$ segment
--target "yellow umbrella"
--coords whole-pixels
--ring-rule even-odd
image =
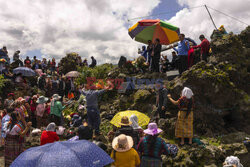
[[[138,122],[139,126],[143,126],[148,125],[148,124],[150,120],[150,118],[146,115],[138,111],[134,110],[125,110],[127,111],[123,111],[116,114],[110,122],[112,124],[116,126],[116,127],[120,127],[119,123],[121,122],[121,119],[123,116],[127,116],[128,118],[132,115],[134,114],[135,115],[138,117]]]

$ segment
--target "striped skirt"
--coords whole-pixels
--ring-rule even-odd
[[[178,118],[176,124],[175,132],[175,136],[178,138],[192,138],[193,136],[193,111],[190,112],[187,118],[186,117],[186,111],[179,111],[178,114]]]
[[[5,139],[5,167],[9,167],[12,162],[23,152],[23,139],[20,139],[19,135],[15,136],[11,135],[7,135]]]
[[[162,161],[159,159],[154,158],[145,156],[142,156],[141,161],[140,167],[162,167]]]

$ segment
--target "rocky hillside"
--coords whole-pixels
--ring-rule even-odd
[[[227,155],[236,155],[241,158],[245,166],[249,166],[249,152],[242,143],[245,138],[250,132],[250,60],[250,27],[247,27],[241,34],[237,35],[231,34],[223,35],[222,37],[216,38],[211,42],[212,54],[209,58],[209,63],[200,62],[187,71],[180,76],[169,82],[166,75],[154,73],[152,74],[131,73],[131,71],[125,68],[115,68],[109,73],[109,77],[116,78],[121,78],[134,77],[138,79],[154,79],[161,78],[167,82],[167,87],[176,100],[184,86],[191,87],[195,95],[195,109],[194,116],[195,120],[194,125],[196,136],[207,146],[186,146],[180,149],[180,152],[175,159],[168,158],[164,159],[166,166],[213,166],[220,166]],[[135,109],[145,113],[152,117],[153,113],[153,105],[155,102],[155,92],[150,89],[143,89],[141,90],[132,90],[128,91],[124,94],[115,93],[112,97],[106,96],[106,101],[101,102],[101,107],[104,129],[108,130],[108,125],[107,115],[128,109]],[[167,119],[159,121],[160,126],[165,132],[163,135],[168,142],[176,143],[174,136],[174,129],[178,108],[168,103]]]
[[[181,76],[169,81],[166,74],[152,73],[142,73],[128,62],[122,69],[110,64],[102,65],[92,69],[86,68],[74,67],[74,69],[68,69],[78,60],[78,55],[67,55],[61,62],[61,70],[67,70],[61,72],[65,73],[71,70],[79,70],[81,77],[75,81],[79,84],[86,83],[86,77],[94,77],[101,79],[121,79],[134,78],[134,84],[137,85],[140,79],[163,79],[174,99],[178,99],[181,91],[185,86],[190,87],[193,91],[195,95],[194,129],[195,137],[198,141],[202,140],[203,144],[195,144],[191,146],[185,146],[181,148],[176,158],[164,157],[164,166],[169,166],[180,167],[184,166],[191,167],[197,167],[208,166],[212,167],[221,166],[226,156],[233,155],[239,156],[245,167],[250,166],[249,157],[249,149],[244,146],[243,141],[250,133],[250,27],[247,27],[240,35],[229,34],[214,38],[211,42],[212,54],[209,58],[209,63],[199,62]],[[106,92],[100,101],[100,108],[102,121],[101,128],[103,135],[105,136],[112,127],[109,122],[113,115],[119,111],[130,109],[138,110],[145,113],[153,119],[153,114],[155,111],[155,91],[148,86],[140,89],[132,89],[124,91],[114,89]],[[174,131],[178,108],[168,102],[167,113],[167,119],[163,119],[159,120],[159,125],[165,132],[161,135],[167,142],[174,143],[178,143],[174,136]],[[26,92],[19,88],[14,89],[9,82],[2,90],[14,91],[18,96],[31,95],[38,90],[31,89]],[[67,112],[74,112],[78,107],[67,108]],[[28,142],[39,144],[39,138],[34,142],[31,137]],[[4,91],[5,94],[9,92]]]

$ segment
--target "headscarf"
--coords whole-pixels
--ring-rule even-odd
[[[46,131],[53,131],[54,133],[56,126],[57,125],[53,122],[51,123],[47,126]]]
[[[230,165],[236,165],[236,167],[243,167],[243,166],[240,162],[239,158],[235,156],[230,156],[226,158],[224,163],[227,164],[223,166]]]
[[[184,96],[188,99],[192,98],[193,94],[194,95],[191,89],[187,87],[183,87],[185,88],[182,90],[182,95],[180,96]]]
[[[133,114],[134,115],[129,116],[131,117],[129,118],[132,123],[131,125],[133,129],[141,129],[141,128],[138,124],[138,117],[137,116]]]
[[[192,100],[193,93],[191,89],[187,87],[183,87],[185,88],[182,90],[182,95],[180,96],[185,97],[186,97],[187,101],[188,99],[188,104],[187,108],[186,117],[186,119],[191,111],[191,109],[193,105],[193,98]]]

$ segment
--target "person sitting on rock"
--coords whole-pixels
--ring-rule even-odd
[[[59,141],[59,138],[56,132],[55,133],[56,125],[53,121],[52,123],[51,123],[47,126],[46,130],[42,132],[40,141],[40,145],[43,145],[49,143],[54,143],[55,141]]]
[[[178,105],[179,107],[178,117],[176,125],[175,134],[175,135],[177,138],[181,138],[181,142],[180,145],[184,145],[184,138],[189,138],[189,144],[192,144],[193,132],[193,112],[194,104],[193,93],[191,89],[187,87],[184,87],[183,91],[182,89],[181,97],[176,101],[172,99],[170,93],[168,96],[169,100],[175,105]]]
[[[112,145],[113,150],[111,154],[111,157],[114,161],[113,165],[116,167],[136,167],[140,165],[140,158],[137,152],[134,148],[132,148],[134,144],[131,136],[127,136],[123,134],[121,134],[113,140]]]
[[[242,167],[244,166],[240,163],[240,159],[238,157],[232,156],[230,156],[226,158],[224,164],[223,162],[223,167]]]
[[[115,136],[119,136],[120,134],[124,134],[132,137],[135,145],[134,146],[135,148],[138,143],[140,138],[139,139],[139,134],[134,131],[132,126],[131,125],[132,123],[127,116],[123,116],[121,119],[121,122],[119,123],[121,127],[116,131]]]
[[[92,56],[91,55],[92,62],[89,66],[90,68],[94,68],[95,67],[97,63],[96,59]]]
[[[14,53],[13,58],[13,63],[14,61],[17,65],[17,67],[22,67],[23,65],[23,63],[20,59],[19,53],[20,55],[20,50],[18,50]]]
[[[137,149],[141,156],[141,167],[147,167],[145,166],[156,167],[160,167],[162,166],[162,162],[161,155],[163,154],[167,155],[171,155],[174,157],[176,156],[178,152],[178,148],[175,145],[167,144],[165,142],[162,138],[158,137],[159,133],[163,132],[162,131],[162,130],[158,128],[156,123],[149,123],[148,128],[149,129],[144,130],[144,133],[147,134],[139,143],[138,145],[138,149]]]

